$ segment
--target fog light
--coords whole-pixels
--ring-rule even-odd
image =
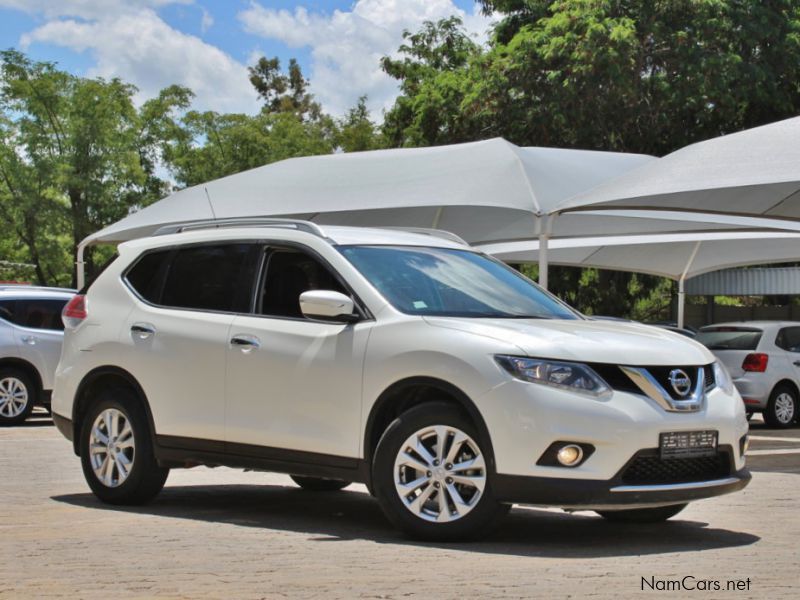
[[[565,466],[574,466],[581,462],[583,455],[583,451],[580,446],[573,444],[569,444],[559,449],[557,455],[557,459],[559,463]]]

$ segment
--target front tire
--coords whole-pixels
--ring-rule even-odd
[[[21,424],[29,417],[39,396],[37,387],[30,377],[26,372],[12,367],[0,369],[0,426],[8,426]]]
[[[442,403],[428,403],[413,408],[396,418],[386,429],[375,450],[372,478],[375,495],[388,519],[406,534],[416,539],[439,541],[452,541],[478,537],[490,528],[509,510],[495,500],[492,492],[489,463],[485,444],[471,422],[455,407]]]
[[[676,515],[688,506],[685,502],[684,504],[671,505],[651,508],[618,510],[596,511],[602,517],[609,521],[623,523],[633,523],[642,524],[663,522]]]
[[[294,475],[290,475],[291,479],[304,490],[315,492],[329,492],[338,491],[348,486],[351,482],[342,480]]]
[[[85,478],[93,492],[101,501],[112,504],[125,505],[144,504],[157,495],[164,486],[169,470],[158,465],[154,456],[150,429],[145,411],[135,394],[126,388],[114,388],[102,392],[97,401],[87,412],[82,422],[80,437],[80,447],[81,461]]]
[[[767,406],[763,413],[764,421],[768,427],[782,429],[790,427],[797,417],[798,411],[798,399],[796,391],[792,388],[786,385],[777,385],[771,394]]]

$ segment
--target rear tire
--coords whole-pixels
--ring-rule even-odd
[[[764,421],[768,427],[782,429],[790,427],[797,418],[798,412],[798,399],[796,391],[792,388],[786,385],[778,385],[772,392],[763,414]]]
[[[39,397],[39,391],[34,381],[25,371],[12,367],[0,368],[0,426],[9,426],[21,424],[29,417]]]
[[[315,492],[329,492],[338,491],[348,486],[351,482],[342,480],[294,475],[290,475],[291,479],[304,490]]]
[[[82,420],[80,435],[80,455],[85,479],[95,495],[103,502],[120,505],[137,505],[146,503],[158,494],[165,484],[169,470],[158,465],[154,455],[149,424],[144,408],[136,395],[128,388],[111,388],[100,393],[98,399],[89,409]]]
[[[490,458],[487,453],[487,444],[480,436],[471,421],[458,409],[450,405],[436,402],[419,405],[402,414],[391,423],[381,437],[374,454],[372,476],[374,492],[387,518],[411,538],[435,541],[454,541],[479,537],[494,525],[510,508],[496,501],[492,492]]]
[[[637,523],[642,524],[663,522],[676,515],[684,509],[688,504],[680,504],[650,508],[600,511],[595,511],[608,521],[624,523]]]

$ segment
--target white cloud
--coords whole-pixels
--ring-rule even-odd
[[[461,16],[470,34],[475,34],[478,41],[485,41],[491,21],[474,8],[472,13],[467,13],[455,6],[451,0],[356,0],[351,11],[336,10],[331,14],[312,13],[300,6],[293,11],[268,9],[255,2],[238,16],[246,31],[266,38],[278,40],[293,48],[310,47],[312,56],[312,63],[309,75],[313,91],[326,110],[337,115],[344,114],[357,100],[360,95],[368,94],[370,110],[376,115],[391,105],[398,92],[397,83],[380,70],[380,58],[386,55],[394,55],[402,40],[402,30],[416,31],[425,20],[433,21],[453,15]]]
[[[206,43],[199,38],[176,30],[163,21],[150,6],[162,5],[174,0],[113,0],[106,2],[99,0],[64,0],[58,5],[61,13],[46,23],[21,37],[20,44],[24,49],[38,42],[50,43],[80,52],[89,52],[96,61],[87,76],[118,77],[139,87],[138,101],[154,96],[162,88],[175,83],[187,86],[195,92],[194,108],[224,112],[256,112],[259,107],[256,95],[248,79],[246,67],[215,46]],[[26,0],[26,4],[45,4],[44,0]],[[19,0],[0,0],[6,4]]]
[[[214,20],[211,14],[204,8],[202,8],[201,25],[201,30],[204,34],[214,23]]]

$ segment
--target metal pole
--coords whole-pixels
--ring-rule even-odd
[[[692,251],[678,282],[679,286],[678,293],[678,313],[677,326],[682,329],[685,323],[685,280],[702,243],[701,241],[697,241]]]
[[[539,269],[538,281],[539,285],[545,289],[548,289],[548,245],[549,237],[547,234],[541,233],[539,236],[538,261]]]
[[[539,217],[539,234],[538,259],[539,271],[538,282],[541,287],[548,290],[549,260],[549,244],[550,234],[552,230],[552,222],[556,215],[544,215]]]
[[[85,248],[88,244],[86,240],[84,240],[77,247],[76,273],[77,287],[79,291],[85,286],[85,271],[84,254]]]

